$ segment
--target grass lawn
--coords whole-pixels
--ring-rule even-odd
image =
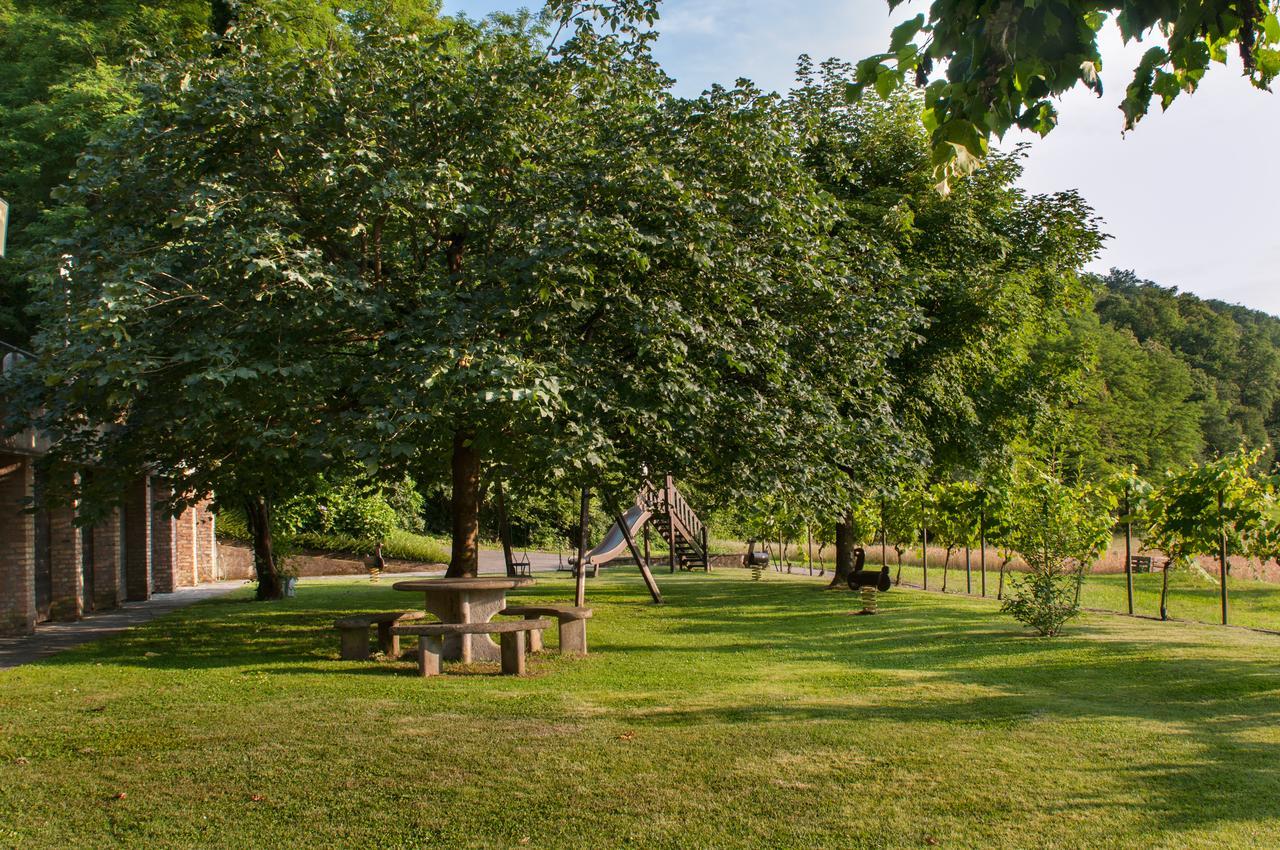
[[[296,598],[272,606],[248,602],[247,594],[201,604],[111,640],[0,673],[0,847],[197,846],[648,848],[819,847],[1280,847],[1280,638],[1244,631],[1089,614],[1057,640],[1026,637],[987,601],[902,590],[884,595],[880,617],[849,617],[856,598],[775,574],[756,584],[742,571],[658,576],[669,603],[653,607],[633,570],[612,570],[590,584],[590,658],[538,657],[531,677],[515,681],[483,666],[424,682],[410,675],[410,662],[340,663],[330,621],[340,613],[404,606],[409,599],[386,584],[303,582]],[[572,580],[541,575],[519,598],[567,599]]]

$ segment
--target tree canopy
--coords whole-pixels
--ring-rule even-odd
[[[989,139],[1016,127],[1047,135],[1059,122],[1054,98],[1079,85],[1102,95],[1099,32],[1112,20],[1126,41],[1154,41],[1135,70],[1121,103],[1125,129],[1132,129],[1149,110],[1154,98],[1166,109],[1180,94],[1194,92],[1213,62],[1226,64],[1228,51],[1234,49],[1241,58],[1246,76],[1257,88],[1268,89],[1280,70],[1280,23],[1275,2],[1267,0],[1213,0],[1206,2],[1144,0],[1098,3],[1070,0],[1048,3],[1011,3],[989,0],[973,3],[939,0],[923,12],[895,27],[887,50],[862,61],[850,92],[856,96],[869,87],[884,95],[908,80],[924,90],[923,117],[931,135],[934,165],[944,186],[952,175],[969,173],[988,150]],[[902,0],[889,0],[891,10]]]
[[[73,226],[80,209],[51,204],[51,192],[67,178],[91,138],[118,125],[140,102],[133,71],[139,63],[162,57],[174,62],[207,51],[214,7],[245,13],[270,14],[283,24],[270,32],[267,50],[283,53],[294,47],[342,42],[353,21],[376,10],[422,27],[433,20],[439,4],[417,0],[353,0],[339,4],[309,0],[240,0],[230,3],[207,0],[149,0],[145,2],[69,0],[0,0],[0,163],[0,195],[11,203],[8,258],[0,266],[0,338],[25,345],[36,327],[27,312],[29,297],[23,275],[43,241]]]

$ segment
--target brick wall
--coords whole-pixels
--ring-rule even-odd
[[[52,588],[51,619],[61,621],[80,619],[84,615],[83,598],[83,536],[80,528],[75,525],[76,505],[53,506],[49,512],[50,543],[49,548]]]
[[[215,517],[210,508],[210,501],[206,500],[197,506],[196,547],[196,570],[199,582],[204,582],[220,580],[221,576],[219,571],[215,521]]]
[[[196,554],[197,540],[196,527],[197,519],[195,510],[187,509],[174,521],[174,587],[191,587],[197,583],[196,566],[197,559]]]
[[[131,601],[141,601],[149,599],[152,591],[151,576],[151,553],[152,549],[151,526],[151,488],[150,479],[144,476],[131,486],[125,496],[124,523],[126,591],[126,598]]]
[[[121,513],[117,508],[109,516],[93,528],[93,596],[95,609],[106,609],[118,607],[124,596],[123,578]]]
[[[168,593],[173,591],[176,585],[176,519],[167,513],[161,504],[173,495],[171,489],[161,481],[153,479],[152,486],[151,535],[152,539],[151,558],[151,576],[153,593]]]
[[[27,502],[33,495],[34,482],[32,466],[27,460],[15,455],[0,455],[0,634],[13,635],[33,633],[35,626],[34,560],[34,516],[26,511]]]

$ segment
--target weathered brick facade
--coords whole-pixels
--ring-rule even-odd
[[[51,616],[53,620],[64,621],[80,619],[85,614],[83,577],[84,561],[83,533],[75,524],[76,508],[74,504],[70,506],[56,506],[49,510],[49,528],[50,538],[49,549],[52,589]]]
[[[168,498],[172,491],[160,481],[142,478],[122,494],[122,504],[91,529],[76,527],[77,506],[52,504],[41,511],[41,523],[29,508],[36,497],[32,455],[0,453],[0,634],[29,634],[42,619],[71,620],[121,605],[126,599],[143,601],[155,593],[217,579],[217,557],[213,517],[206,502],[189,509],[176,519],[155,504]],[[47,559],[47,569],[41,568],[37,555]]]
[[[170,593],[177,587],[176,579],[177,549],[177,520],[166,512],[163,502],[172,496],[172,489],[161,481],[153,480],[152,485],[151,535],[152,539],[151,560],[152,593]]]
[[[217,580],[217,550],[213,515],[210,509],[211,502],[206,500],[182,512],[174,524],[174,565],[175,587],[195,586],[202,582]]]
[[[174,587],[185,587],[194,586],[197,582],[196,571],[197,557],[196,510],[188,509],[179,516],[174,523]]]
[[[95,610],[103,610],[118,607],[124,599],[124,569],[122,545],[121,510],[116,509],[92,529],[92,541],[93,601]]]
[[[126,598],[131,601],[143,601],[149,599],[152,593],[151,570],[152,541],[151,528],[151,482],[149,477],[143,476],[130,486],[124,501],[124,517]]]
[[[196,531],[196,571],[199,582],[222,580],[218,565],[215,517],[210,508],[211,503],[207,500],[196,507],[197,518]]]
[[[29,634],[35,630],[34,547],[35,541],[34,516],[25,509],[33,496],[34,482],[33,469],[28,459],[20,456],[0,454],[0,634]]]

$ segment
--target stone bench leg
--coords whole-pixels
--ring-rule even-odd
[[[392,633],[392,629],[395,624],[391,622],[378,623],[378,641],[381,652],[388,658],[393,659],[399,658],[400,654],[399,636]]]
[[[417,653],[418,657],[418,672],[421,677],[426,677],[439,675],[441,671],[441,661],[443,653],[443,639],[439,636],[420,635]]]
[[[542,630],[535,629],[527,632],[527,650],[529,653],[540,652],[544,649]],[[524,620],[534,620],[539,619],[539,615],[526,615]]]
[[[501,669],[503,674],[521,676],[526,673],[525,658],[525,636],[529,633],[522,631],[505,632],[500,635],[501,657]]]
[[[341,659],[359,661],[368,660],[370,656],[369,641],[369,633],[367,627],[340,628],[341,640]]]
[[[566,619],[559,621],[560,650],[562,654],[587,655],[586,624],[585,619]]]

